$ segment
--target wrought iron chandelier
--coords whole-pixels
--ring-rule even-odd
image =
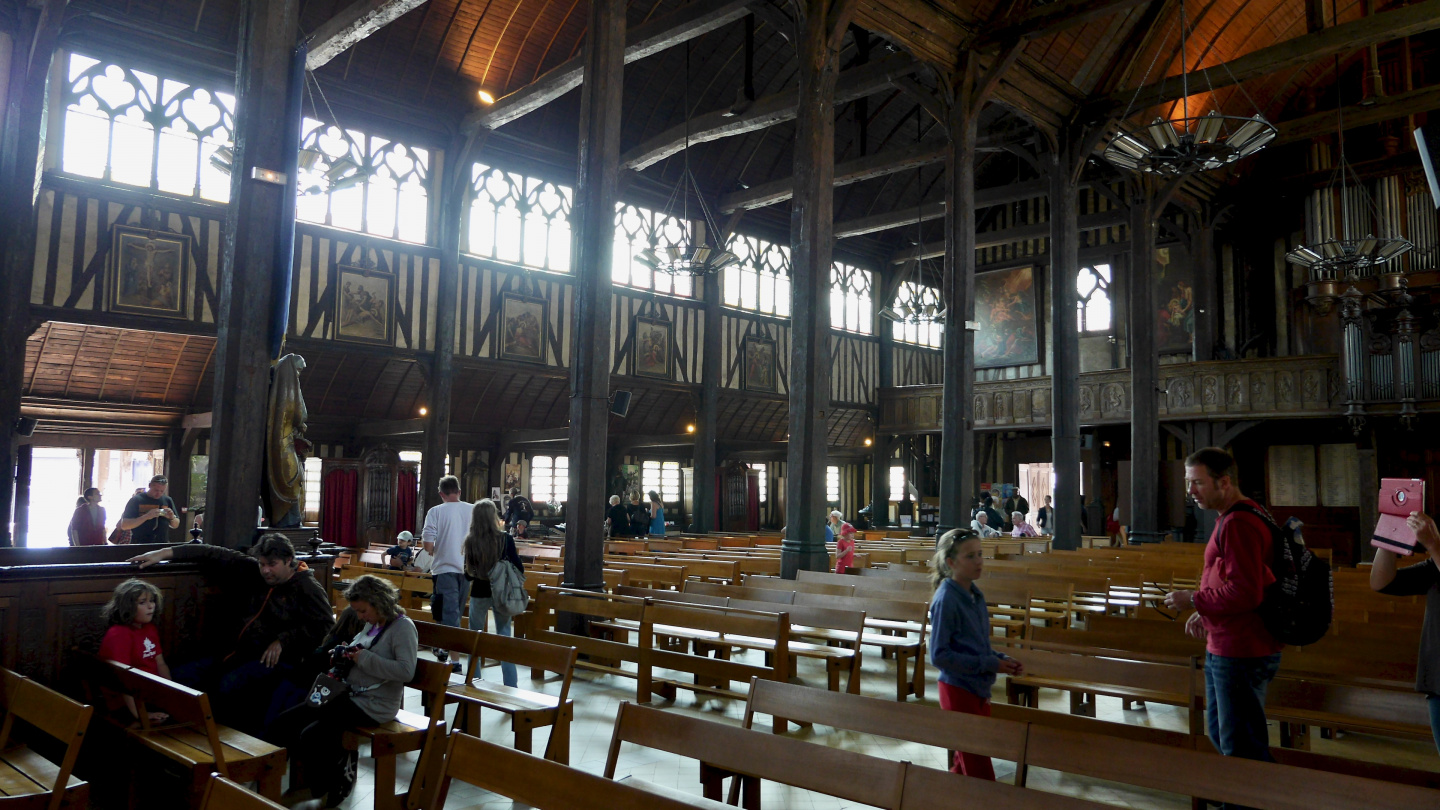
[[[653,245],[642,250],[635,256],[636,260],[653,270],[673,275],[689,275],[697,277],[719,272],[738,261],[738,257],[728,249],[728,237],[726,245],[709,244],[713,234],[717,239],[722,233],[692,173],[688,153],[690,133],[690,46],[687,41],[685,53],[685,86],[684,97],[685,133],[682,174],[661,212],[664,218],[678,217],[689,229],[689,238],[679,244]],[[692,221],[688,210],[692,194],[698,204],[700,219]]]
[[[917,205],[916,236],[917,255],[913,263],[905,262],[911,269],[902,277],[897,289],[895,302],[882,308],[879,313],[883,317],[897,322],[915,325],[943,324],[947,314],[943,303],[930,287],[924,284],[924,268],[922,228],[924,219],[923,188],[922,182],[923,166],[916,166]],[[923,119],[917,114],[917,145],[923,139]]]
[[[1226,115],[1217,109],[1205,115],[1191,115],[1188,105],[1190,91],[1188,81],[1188,22],[1184,0],[1181,0],[1179,17],[1182,64],[1182,115],[1168,120],[1158,117],[1145,127],[1133,127],[1125,123],[1131,116],[1140,89],[1148,85],[1153,60],[1103,153],[1107,161],[1122,169],[1175,177],[1217,169],[1257,152],[1277,136],[1277,129],[1259,113],[1251,117]],[[1243,85],[1233,82],[1244,93]],[[1204,73],[1208,86],[1208,70]]]
[[[1341,234],[1295,248],[1286,255],[1287,261],[1310,270],[1309,298],[1323,314],[1328,313],[1337,295],[1338,283],[1386,272],[1386,264],[1412,250],[1413,244],[1405,238],[1386,235],[1377,237],[1373,233],[1357,238],[1351,233],[1350,184],[1352,178],[1371,222],[1380,222],[1384,231],[1388,226],[1345,155],[1343,108],[1340,97],[1340,77],[1339,60],[1336,56],[1335,63],[1337,98],[1337,135],[1338,157],[1324,194],[1333,198],[1338,184],[1340,203]],[[1392,283],[1384,286],[1392,289],[1401,286]],[[1317,211],[1317,223],[1324,222]],[[1325,236],[1322,229],[1316,236]]]

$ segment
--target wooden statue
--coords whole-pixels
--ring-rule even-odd
[[[263,496],[266,518],[270,527],[279,528],[297,527],[301,525],[305,456],[312,446],[304,435],[308,416],[299,379],[300,372],[306,367],[304,359],[297,354],[287,354],[276,363],[273,369],[266,435],[265,471]]]

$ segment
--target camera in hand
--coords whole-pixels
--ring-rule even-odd
[[[341,645],[336,647],[331,651],[330,662],[330,669],[343,680],[348,675],[356,663],[347,655],[362,648],[358,645]]]

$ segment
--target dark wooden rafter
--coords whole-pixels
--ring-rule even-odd
[[[797,92],[793,88],[758,99],[741,115],[732,115],[729,106],[692,118],[688,124],[688,142],[693,145],[756,131],[795,119],[797,110]],[[912,74],[921,68],[921,64],[909,55],[896,53],[840,73],[836,82],[834,103],[838,105],[869,95],[891,86],[895,78]],[[682,151],[687,141],[687,124],[681,123],[646,141],[622,157],[622,167],[636,170],[642,170],[667,157]]]
[[[750,13],[748,7],[755,0],[696,0],[677,11],[635,27],[626,34],[625,64],[646,58],[740,19]],[[532,83],[497,100],[494,104],[470,113],[461,126],[466,129],[483,128],[495,129],[549,104],[580,85],[583,80],[583,56],[576,56],[549,70]]]
[[[1369,100],[1364,104],[1349,105],[1344,110],[1344,125],[1348,129],[1370,125],[1420,112],[1424,112],[1440,108],[1440,86],[1432,86]],[[1277,125],[1280,133],[1274,141],[1275,145],[1310,139],[1335,132],[1337,124],[1336,111],[1332,109],[1281,122]]]
[[[1092,20],[1127,11],[1150,0],[1062,0],[1055,3],[1036,5],[1017,15],[1000,20],[996,26],[980,37],[973,47],[980,50],[1003,47],[1005,43],[1028,40],[1048,36]]]
[[[1049,237],[1050,224],[1042,222],[1033,224],[1014,226],[993,231],[981,232],[976,235],[976,249],[1005,245]],[[1079,231],[1096,230],[1121,226],[1128,222],[1128,214],[1121,209],[1078,216]],[[945,246],[941,244],[928,244],[917,248],[908,248],[895,253],[890,260],[889,264],[900,264],[918,258],[935,258],[945,255]]]
[[[1222,64],[1166,78],[1138,89],[1118,90],[1094,100],[1090,118],[1114,115],[1128,109],[1139,110],[1182,98],[1186,84],[1193,90],[1221,88],[1382,42],[1440,29],[1440,0],[1423,0],[1417,3],[1365,17],[1357,21],[1341,24],[1316,33],[1302,35],[1246,54]]]
[[[841,186],[944,161],[946,149],[945,144],[923,144],[874,154],[836,165],[834,170],[835,186]],[[787,177],[782,179],[757,185],[722,197],[717,208],[722,213],[751,210],[788,201],[794,194],[794,178]]]
[[[316,70],[398,18],[424,3],[427,0],[356,0],[316,28],[310,37],[306,63],[309,70]]]
[[[917,207],[907,207],[886,213],[835,223],[835,237],[839,239],[872,233],[915,224],[917,216]],[[1049,184],[1041,179],[976,191],[976,207],[982,208],[1046,196]],[[942,200],[918,206],[920,220],[927,221],[943,218],[946,204]]]

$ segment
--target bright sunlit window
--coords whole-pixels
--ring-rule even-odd
[[[735,235],[730,244],[731,250],[740,261],[724,269],[723,288],[723,303],[727,306],[780,317],[790,317],[791,300],[790,253],[789,246],[770,243],[757,238]]]
[[[759,479],[758,494],[759,502],[764,503],[768,501],[768,485],[766,463],[749,463],[749,468],[759,471]]]
[[[934,348],[942,347],[943,325],[935,322],[921,323],[910,323],[894,321],[892,325],[894,340]],[[919,285],[911,281],[903,281],[900,285],[896,298],[892,305],[904,301],[915,301],[918,293],[918,304],[933,304],[938,309],[942,309],[939,289],[925,285]]]
[[[840,468],[837,466],[827,466],[826,471],[826,492],[827,502],[833,505],[838,505],[841,497],[840,488]]]
[[[317,523],[319,518],[322,484],[322,476],[323,460],[312,456],[304,461],[304,494],[303,521],[307,523]]]
[[[1092,267],[1082,267],[1077,276],[1077,314],[1079,331],[1083,333],[1106,332],[1112,328],[1112,314],[1110,293],[1111,267],[1107,264],[1099,264]]]
[[[573,188],[478,163],[472,167],[472,182],[468,216],[468,252],[492,260],[561,273],[570,272],[571,235],[570,218],[573,206]]]
[[[871,334],[873,330],[872,305],[872,272],[836,261],[831,268],[831,291],[830,312],[832,328],[864,334]]]
[[[905,500],[906,493],[905,470],[904,466],[891,466],[889,469],[889,500],[898,502]]]
[[[530,472],[531,480],[530,495],[532,502],[558,505],[568,499],[568,456],[536,456],[531,459]]]
[[[663,502],[678,502],[681,498],[681,478],[679,461],[642,461],[642,498],[648,499],[650,491],[654,491],[660,494]]]
[[[694,278],[687,274],[674,275],[655,271],[635,258],[646,248],[660,248],[664,246],[685,244],[690,238],[691,225],[682,220],[638,206],[621,203],[617,206],[612,275],[615,284],[680,296],[693,297]]]
[[[71,54],[62,95],[64,112],[60,168],[68,174],[221,203],[229,201],[230,177],[210,162],[217,149],[232,140],[235,100],[232,94],[196,87],[180,81]]]
[[[306,118],[302,125],[301,164],[298,179],[297,220],[416,243],[427,241],[429,151]]]

